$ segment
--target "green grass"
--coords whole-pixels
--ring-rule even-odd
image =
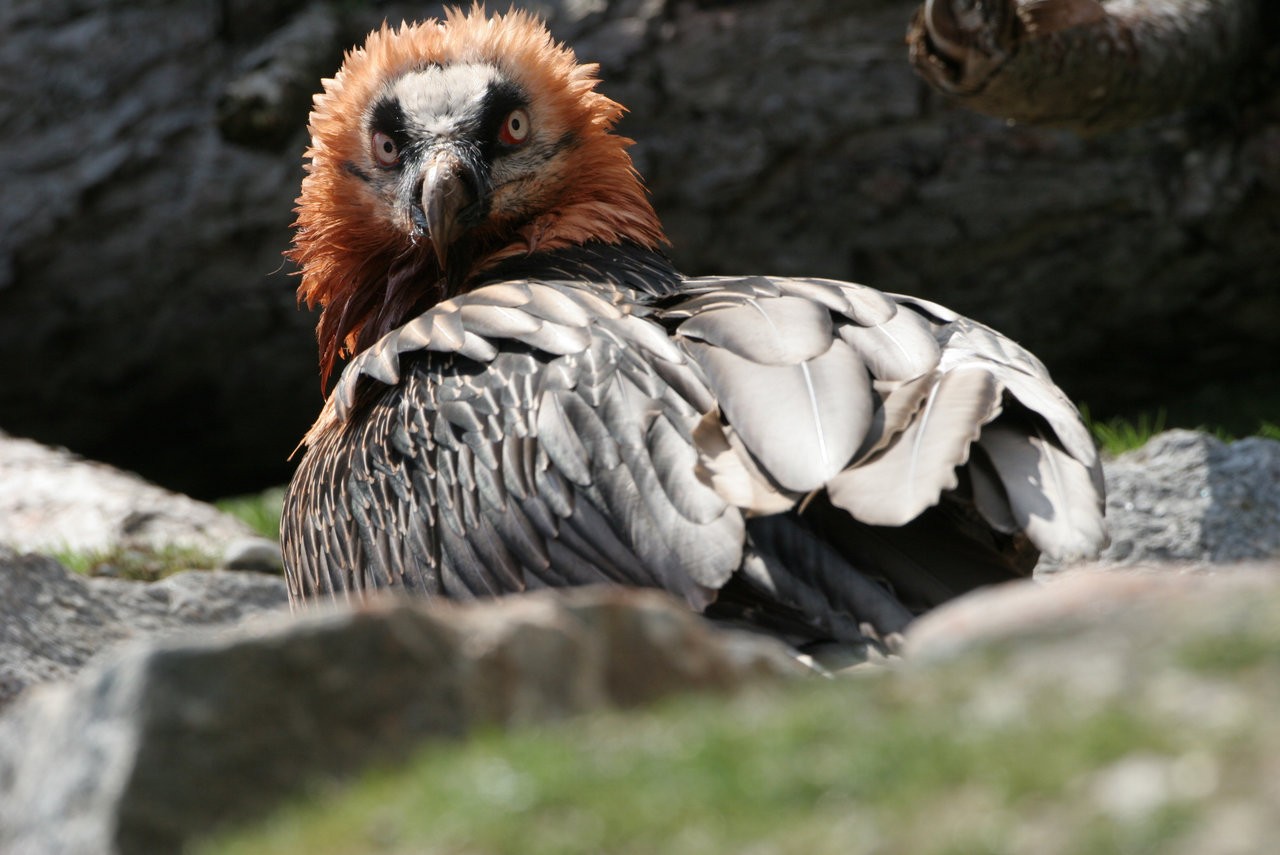
[[[1106,420],[1094,420],[1087,405],[1081,404],[1078,408],[1097,445],[1108,454],[1116,455],[1142,447],[1154,436],[1174,426],[1169,424],[1167,413],[1163,408],[1151,413],[1141,413],[1134,419],[1122,417],[1113,417]],[[1280,440],[1280,424],[1264,421],[1257,426],[1255,435],[1266,438]],[[1199,425],[1191,429],[1210,433],[1225,442],[1235,441],[1238,437],[1224,428]]]
[[[136,581],[151,582],[185,570],[214,568],[220,563],[217,558],[199,549],[169,545],[158,549],[116,546],[108,549],[92,550],[56,549],[50,554],[64,565],[80,574],[94,576],[109,576]],[[268,489],[260,493],[222,499],[214,503],[219,509],[246,522],[256,533],[277,541],[285,488],[281,486]]]
[[[1175,649],[1176,661],[1185,668],[1202,673],[1230,675],[1264,666],[1275,666],[1280,671],[1280,626],[1272,625],[1260,630],[1255,626],[1233,627],[1211,635],[1202,635],[1180,644]]]
[[[152,582],[181,571],[196,569],[207,569],[217,566],[217,559],[199,549],[189,547],[169,546],[157,549],[117,546],[103,550],[56,550],[51,553],[54,558],[73,571],[87,576],[108,576],[135,581]]]
[[[278,539],[285,487],[281,486],[268,489],[260,493],[222,499],[215,502],[215,506],[220,510],[244,521],[259,535],[272,539]]]
[[[1082,405],[1081,412],[1098,445],[1110,454],[1118,454],[1141,447],[1155,435],[1166,429],[1166,413],[1162,408],[1153,415],[1143,413],[1134,421],[1119,417],[1114,417],[1105,421],[1095,421],[1091,419],[1088,409]]]
[[[337,855],[345,853],[517,853],[521,855],[781,853],[909,853],[922,855],[1017,851],[1010,842],[1021,819],[1047,810],[1079,830],[1075,844],[1034,851],[1076,853],[1154,851],[1181,826],[1164,812],[1137,827],[1117,828],[1107,817],[1072,807],[1069,797],[1081,776],[1133,753],[1177,750],[1177,740],[1121,706],[1107,706],[1081,717],[1059,699],[1043,698],[1020,720],[984,727],[958,721],[955,713],[972,699],[951,679],[951,689],[902,690],[891,676],[752,692],[728,701],[707,698],[671,703],[649,712],[603,714],[555,727],[479,735],[467,743],[429,746],[400,768],[369,773],[351,786],[332,785],[247,833],[213,841],[196,850],[202,855]]]

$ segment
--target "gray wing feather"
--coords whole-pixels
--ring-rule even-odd
[[[680,429],[665,415],[660,415],[650,423],[646,437],[655,473],[668,501],[684,516],[698,523],[708,523],[725,512],[726,500],[698,478],[698,450],[690,444],[688,431]]]
[[[464,330],[462,317],[455,309],[454,305],[450,301],[439,305],[428,314],[431,319],[430,333],[427,348],[441,352],[457,351],[462,347]],[[378,343],[372,347],[377,348]]]
[[[538,411],[537,437],[540,444],[550,459],[569,481],[580,486],[590,484],[591,470],[588,451],[565,411],[565,403],[561,396],[550,390],[543,395]]]
[[[917,310],[929,317],[939,324],[949,324],[964,319],[954,311],[941,305],[925,299],[908,295],[886,292],[886,296],[891,299],[900,306],[906,306]]]
[[[1005,426],[994,426],[983,433],[980,443],[1005,490],[1014,519],[1041,551],[1062,561],[1092,556],[1106,539],[1103,521],[1101,496],[1094,490],[1090,472],[1085,465],[1061,449],[1037,429],[1021,432]]]
[[[841,338],[855,349],[875,378],[882,381],[903,382],[917,378],[938,367],[941,351],[927,322],[914,312],[898,310],[890,319],[874,325],[842,324],[839,330]]]
[[[769,279],[781,292],[805,296],[828,305],[833,305],[821,294],[838,292],[848,307],[834,310],[862,326],[872,326],[887,322],[896,312],[895,304],[889,295],[869,287],[852,283],[816,278],[778,279]]]
[[[697,480],[692,432],[703,402],[714,400],[698,372],[653,322],[625,314],[614,303],[575,285],[517,281],[488,287],[443,303],[377,343],[351,363],[338,384],[343,403],[306,455],[288,498],[290,523],[284,530],[294,594],[359,592],[392,584],[455,597],[481,596],[533,586],[611,581],[665,587],[702,608],[740,563],[744,536],[741,513]],[[358,420],[348,416],[360,406],[367,408]]]
[[[1076,408],[1058,386],[1053,383],[1046,368],[1034,355],[1016,343],[983,325],[965,318],[961,318],[946,327],[946,342],[941,361],[943,368],[979,361],[995,375],[1005,389],[1022,405],[1044,419],[1066,451],[1088,468],[1095,490],[1104,494],[1102,471],[1096,447]]]
[[[855,455],[855,463],[863,460],[885,448],[900,434],[912,424],[931,391],[938,381],[938,374],[931,372],[906,383],[883,383],[877,380],[874,385],[877,393],[881,398],[863,443]]]
[[[461,307],[459,312],[465,329],[479,336],[497,336],[515,338],[542,328],[542,320],[523,311],[509,306],[484,304],[469,301]]]
[[[971,451],[968,472],[973,500],[975,508],[993,529],[1005,534],[1012,534],[1021,530],[1021,526],[1014,515],[1009,498],[998,473],[994,468],[988,455],[981,442],[971,445]]]
[[[586,328],[569,326],[548,321],[540,321],[536,328],[527,332],[517,333],[508,333],[509,337],[526,344],[538,350],[555,355],[566,355],[580,352],[590,344],[590,335]]]
[[[527,312],[534,316],[550,322],[577,328],[586,328],[590,323],[590,316],[583,305],[551,286],[535,283],[529,283],[530,297],[529,303],[524,307]]]
[[[979,437],[983,426],[1000,413],[1000,387],[988,371],[967,367],[945,372],[929,391],[911,423],[890,444],[873,457],[836,475],[826,486],[832,502],[863,522],[879,525],[904,525],[938,501],[942,492],[957,487],[956,467],[966,462],[970,444]]]
[[[467,309],[482,306],[511,307],[525,307],[534,299],[533,292],[539,285],[527,281],[516,280],[487,285],[469,292],[463,305],[464,317]]]
[[[819,304],[795,297],[779,297],[765,300],[752,299],[740,305],[720,307],[700,312],[681,324],[678,329],[680,335],[728,350],[738,356],[768,365],[794,365],[819,356],[830,348],[832,341],[831,313]]]
[[[765,365],[737,356],[733,352],[692,340],[684,345],[701,367],[727,419],[744,440],[748,449],[784,488],[801,492],[818,489],[846,465],[862,442],[872,418],[873,404],[867,370],[849,345],[835,339],[828,350],[816,358],[791,365]]]

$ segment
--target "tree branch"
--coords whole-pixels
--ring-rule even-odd
[[[1239,73],[1261,53],[1263,5],[1272,0],[926,0],[913,17],[908,34],[912,65],[927,82],[972,110],[1026,123],[1065,126],[1085,131],[1108,130],[1236,94]]]

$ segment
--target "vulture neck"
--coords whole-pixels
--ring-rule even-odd
[[[614,244],[593,241],[581,245],[509,258],[483,273],[475,282],[475,286],[516,279],[566,280],[592,285],[621,287],[636,292],[640,298],[662,298],[678,294],[683,277],[662,251],[632,243]]]
[[[668,241],[626,150],[629,140],[604,133],[581,145],[575,163],[575,180],[551,210],[520,225],[493,223],[478,228],[450,248],[448,263],[443,269],[428,241],[386,245],[369,255],[345,254],[311,270],[308,251],[300,244],[293,257],[303,262],[302,298],[325,306],[317,327],[323,390],[341,355],[357,355],[384,335],[441,301],[498,278],[541,277],[603,282],[625,286],[654,297],[672,292],[680,278],[662,253]]]

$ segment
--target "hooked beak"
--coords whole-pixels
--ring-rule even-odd
[[[420,203],[425,217],[428,235],[442,268],[446,266],[449,249],[462,234],[474,225],[479,206],[479,176],[464,156],[454,148],[445,148],[431,154],[424,165]]]

